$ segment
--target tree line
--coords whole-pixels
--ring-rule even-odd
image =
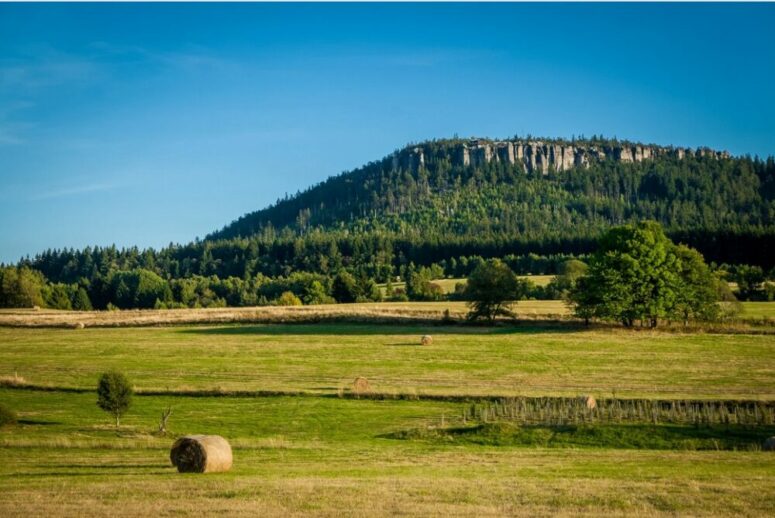
[[[73,283],[51,282],[40,272],[24,265],[0,268],[0,307],[36,307],[69,310],[150,308],[184,308],[345,303],[352,302],[470,300],[474,297],[468,289],[465,280],[459,282],[452,293],[445,293],[435,280],[447,278],[473,278],[482,267],[496,260],[516,276],[509,295],[514,300],[537,299],[548,300],[569,299],[577,279],[586,272],[587,263],[594,264],[595,254],[578,258],[562,255],[547,257],[530,254],[526,256],[509,256],[499,259],[486,259],[480,256],[462,257],[428,266],[408,265],[400,270],[400,275],[390,278],[380,287],[375,279],[361,273],[354,274],[344,268],[332,275],[307,272],[292,272],[289,276],[270,277],[259,274],[248,278],[193,275],[187,278],[165,279],[155,271],[138,267],[127,270],[114,269],[90,279],[84,277]],[[713,278],[703,277],[719,289],[716,280],[736,282],[738,288],[737,295],[741,300],[775,300],[775,269],[766,274],[759,266],[741,265],[710,265]],[[527,273],[554,274],[552,281],[546,286],[537,286],[528,279],[516,277]],[[686,263],[691,259],[688,246],[680,245],[677,249]]]
[[[653,328],[665,321],[678,321],[687,324],[691,321],[714,321],[738,311],[735,299],[726,281],[706,264],[701,254],[685,245],[673,243],[664,233],[662,228],[657,222],[648,221],[637,224],[614,227],[601,238],[598,249],[590,256],[588,265],[575,260],[565,264],[565,270],[552,281],[567,288],[565,297],[574,309],[574,314],[588,323],[592,320],[615,321],[629,328],[637,324]],[[512,302],[519,299],[525,290],[514,273],[502,260],[490,259],[477,267],[469,278],[465,290],[471,308],[469,320],[485,320],[491,324],[500,316],[513,317]]]

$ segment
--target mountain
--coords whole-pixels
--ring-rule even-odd
[[[769,271],[775,264],[775,160],[736,156],[709,148],[691,149],[598,138],[572,140],[517,138],[499,141],[487,139],[446,139],[411,145],[353,171],[341,174],[264,209],[246,215],[203,240],[152,250],[97,248],[78,250],[49,250],[20,263],[40,271],[50,282],[86,285],[92,299],[102,308],[108,300],[100,290],[119,272],[142,268],[167,279],[197,279],[202,301],[221,299],[232,302],[226,287],[271,278],[294,282],[296,274],[318,276],[325,285],[343,269],[362,279],[386,280],[405,273],[410,266],[436,266],[449,276],[467,276],[480,258],[501,257],[518,273],[554,273],[559,262],[593,251],[602,232],[613,225],[649,219],[661,221],[672,239],[694,247],[715,263],[759,265]]]
[[[338,175],[265,209],[245,215],[207,238],[213,240],[260,235],[304,235],[312,231],[363,232],[375,231],[426,239],[489,238],[538,242],[593,237],[609,226],[645,219],[659,220],[673,235],[697,235],[733,233],[772,233],[775,221],[775,164],[772,158],[765,160],[731,156],[728,152],[706,148],[690,149],[593,137],[589,139],[445,139],[411,145],[353,171]]]

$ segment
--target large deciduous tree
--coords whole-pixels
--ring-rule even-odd
[[[611,229],[601,238],[598,249],[591,257],[587,274],[579,279],[571,293],[571,300],[575,307],[576,314],[587,321],[594,317],[606,320],[617,320],[629,328],[637,321],[656,327],[660,319],[680,319],[687,323],[689,319],[714,319],[718,314],[718,281],[707,266],[699,253],[685,246],[673,244],[666,236],[658,222],[647,221],[634,225],[627,225]]]
[[[491,325],[497,316],[513,316],[510,307],[510,302],[519,298],[518,290],[521,286],[512,270],[499,259],[490,259],[476,267],[468,279],[465,295],[471,309],[468,316],[469,320],[486,319]]]

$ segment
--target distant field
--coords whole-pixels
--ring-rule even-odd
[[[456,284],[461,283],[465,284],[468,280],[465,278],[454,278],[452,279],[438,279],[431,281],[435,284],[439,285],[445,293],[449,294],[454,292]],[[521,279],[529,280],[538,286],[546,286],[554,277],[554,275],[532,275],[528,276],[520,276]],[[405,288],[405,282],[392,283],[393,288]],[[386,286],[385,284],[379,284],[378,286],[382,289],[384,295]]]
[[[452,279],[437,279],[432,281],[434,284],[439,285],[446,294],[453,293],[455,289],[456,284],[461,283],[465,284],[468,280],[465,278],[454,278]],[[404,290],[406,285],[405,282],[396,282],[392,284],[393,289],[399,289]],[[384,296],[386,293],[386,283],[378,284]]]
[[[464,319],[469,309],[465,302],[400,302],[344,304],[336,304],[315,306],[223,308],[156,310],[89,311],[82,312],[74,311],[40,310],[22,309],[0,310],[0,326],[72,326],[79,322],[89,326],[136,326],[211,323],[283,323],[329,321],[400,322],[441,320],[447,309],[453,318]],[[521,301],[514,306],[518,316],[523,318],[564,317],[570,315],[567,306],[561,301]]]
[[[743,309],[742,318],[747,319],[775,319],[775,302],[742,302]]]
[[[538,286],[544,286],[548,285],[555,276],[553,275],[529,275],[527,276],[520,276],[521,279],[529,280]]]
[[[225,308],[201,309],[101,311],[83,312],[50,310],[0,309],[0,326],[72,326],[79,322],[89,326],[131,326],[234,323],[283,323],[328,321],[381,322],[408,323],[420,321],[440,321],[448,310],[451,317],[461,320],[465,318],[468,308],[465,302],[455,301],[437,302],[399,302],[340,304],[316,306]],[[565,302],[557,300],[532,300],[515,303],[513,309],[519,319],[572,319],[571,311]],[[775,321],[775,302],[742,302],[743,311],[739,318],[743,320],[764,320]]]

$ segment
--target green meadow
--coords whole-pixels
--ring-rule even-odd
[[[682,398],[732,398],[751,399],[775,397],[775,364],[771,360],[775,338],[772,334],[723,334],[625,330],[614,328],[587,330],[582,327],[534,324],[497,327],[371,325],[365,324],[268,325],[61,329],[0,329],[0,376],[21,376],[30,384],[69,388],[93,388],[100,373],[112,368],[125,372],[139,390],[183,390],[296,391],[331,395],[348,388],[356,376],[367,377],[374,391],[389,393],[453,395],[574,395],[587,392],[601,396]],[[420,336],[433,335],[433,346],[420,347]]]
[[[775,514],[775,453],[760,451],[761,440],[775,433],[772,425],[754,428],[627,424],[559,428],[464,422],[462,416],[476,396],[517,395],[714,399],[771,401],[775,396],[774,334],[703,334],[575,327],[536,323],[492,328],[449,326],[337,324],[281,325],[223,325],[131,328],[33,329],[0,328],[0,402],[18,412],[19,423],[0,429],[0,516],[79,516],[88,508],[90,515],[200,515],[204,512],[265,516],[464,515],[655,515],[672,514],[758,516]],[[226,437],[234,448],[234,467],[229,473],[179,475],[169,463],[169,448],[177,435],[208,432]],[[95,404],[98,374],[112,367],[124,371],[139,391],[119,430]],[[356,376],[364,376],[381,399],[352,397],[351,384]],[[166,437],[156,433],[162,410],[172,408]],[[419,346],[423,334],[433,335],[433,345]]]

